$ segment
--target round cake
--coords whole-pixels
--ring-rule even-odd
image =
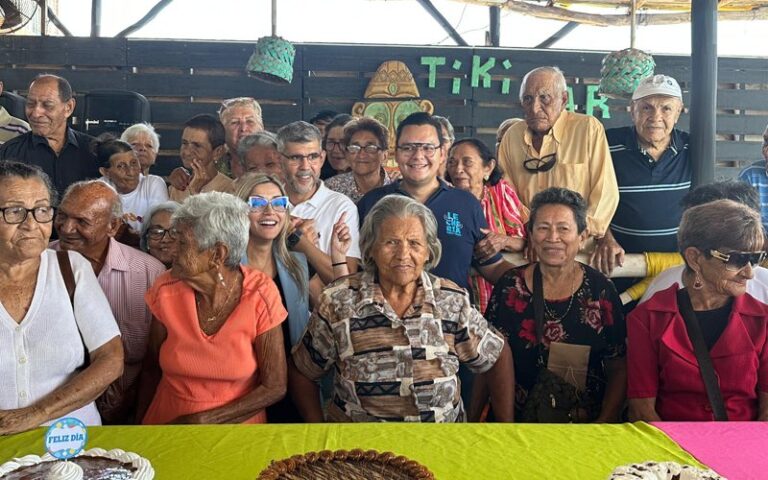
[[[673,462],[655,462],[649,461],[641,464],[635,464],[620,466],[615,469],[609,478],[609,480],[689,480],[726,480],[711,469],[705,470],[688,465],[683,465]]]
[[[0,465],[0,478],[6,480],[152,480],[154,476],[154,471],[149,461],[133,452],[126,452],[120,449],[106,450],[99,448],[92,448],[67,461],[56,460],[53,456],[47,453],[41,457],[37,455],[28,455],[20,458],[16,458]]]

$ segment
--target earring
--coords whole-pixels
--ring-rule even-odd
[[[695,272],[695,276],[693,286],[693,288],[697,290],[701,290],[703,287],[703,282],[698,272]]]
[[[484,180],[486,183],[489,179],[489,175],[484,175],[483,180],[484,178]]]
[[[222,287],[226,288],[226,284],[224,280],[224,278],[221,272],[222,271],[218,271],[217,276],[219,282],[221,283]]]

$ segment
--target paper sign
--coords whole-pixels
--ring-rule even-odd
[[[87,430],[85,424],[76,418],[69,417],[60,419],[51,424],[44,437],[45,447],[48,452],[57,459],[64,460],[74,457],[84,449],[87,441]]]

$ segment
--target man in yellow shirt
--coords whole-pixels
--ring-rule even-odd
[[[557,67],[546,66],[537,68],[527,73],[523,79],[520,91],[520,99],[525,115],[525,122],[519,122],[511,126],[503,138],[499,147],[499,162],[507,180],[514,185],[523,204],[528,205],[535,194],[549,187],[567,188],[581,194],[588,203],[588,228],[590,235],[598,239],[604,236],[618,204],[618,187],[603,126],[598,120],[590,116],[566,111],[568,96],[565,78]]]

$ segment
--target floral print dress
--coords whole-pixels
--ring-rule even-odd
[[[497,283],[493,291],[485,316],[505,337],[513,353],[516,385],[515,396],[516,418],[520,416],[528,394],[535,383],[540,369],[546,367],[550,343],[558,342],[591,346],[587,374],[586,395],[594,409],[590,411],[590,421],[599,413],[606,385],[605,360],[626,356],[626,326],[622,312],[621,302],[614,286],[603,274],[588,266],[580,264],[584,272],[582,283],[572,297],[556,300],[546,299],[542,348],[538,346],[532,294],[526,285],[524,273],[528,266],[522,266],[508,271]]]

